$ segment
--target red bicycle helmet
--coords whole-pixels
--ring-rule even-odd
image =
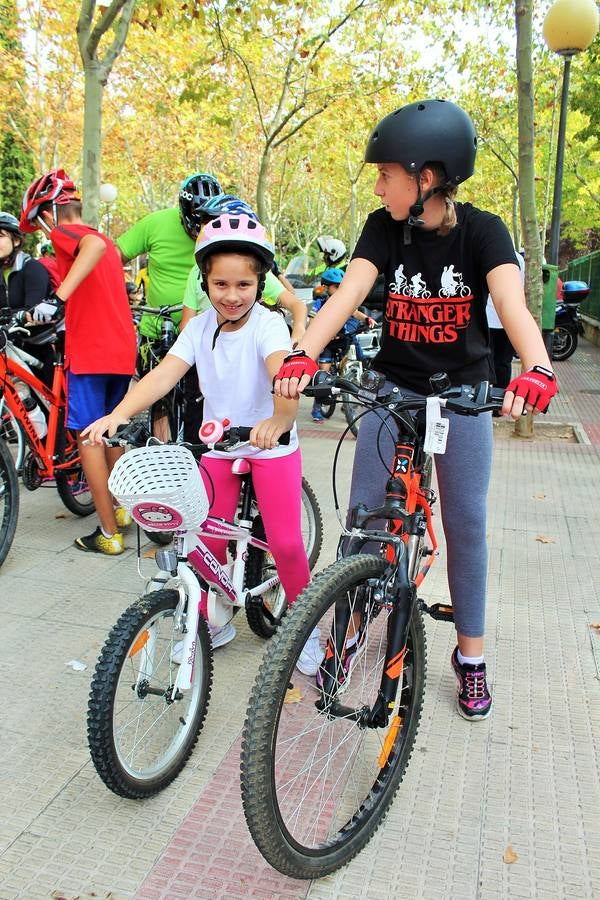
[[[74,183],[62,168],[50,172],[34,181],[25,192],[23,200],[20,222],[21,231],[31,233],[38,230],[40,226],[37,222],[40,206],[46,203],[52,203],[56,205],[63,205],[81,198]]]

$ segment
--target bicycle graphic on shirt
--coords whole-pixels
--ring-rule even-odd
[[[394,273],[394,281],[390,282],[389,287],[390,292],[406,297],[417,299],[428,300],[432,295],[420,271],[409,278],[404,274],[404,264],[400,264]],[[464,282],[462,273],[454,271],[454,265],[444,266],[441,277],[441,286],[437,295],[442,298],[464,298],[472,294],[471,288]]]
[[[429,299],[432,295],[428,289],[424,280],[420,271],[409,279],[404,275],[404,265],[400,264],[394,273],[395,281],[391,282],[389,286],[391,292],[412,298]]]

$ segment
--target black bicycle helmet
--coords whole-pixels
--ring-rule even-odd
[[[409,173],[418,174],[426,163],[440,163],[445,169],[448,184],[457,185],[466,180],[473,174],[477,147],[477,136],[472,122],[466,112],[450,101],[435,99],[411,103],[396,110],[380,121],[369,138],[365,155],[366,163],[400,163]]]
[[[12,248],[9,254],[4,257],[0,257],[0,267],[9,267],[13,265],[17,255],[22,245],[23,239],[23,235],[20,229],[18,219],[10,213],[0,211],[0,230],[6,232],[11,236]]]
[[[198,173],[190,176],[182,182],[179,193],[179,204],[182,223],[188,235],[195,240],[205,220],[203,206],[207,200],[223,193],[220,184],[214,176],[206,173]]]
[[[11,214],[0,210],[0,229],[18,236],[23,236],[19,226],[19,222],[17,218]]]

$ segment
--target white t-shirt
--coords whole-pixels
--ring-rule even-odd
[[[268,356],[277,351],[291,352],[291,341],[288,329],[282,316],[255,303],[243,327],[234,332],[220,331],[213,350],[213,339],[218,326],[216,312],[212,307],[189,321],[169,352],[191,365],[196,364],[201,391],[204,397],[204,421],[213,419],[219,421],[228,419],[233,426],[251,426],[274,415],[272,385],[265,363]],[[243,457],[278,457],[294,452],[298,446],[297,432],[294,424],[289,445],[280,445],[270,450],[260,450],[249,445],[233,453],[211,451],[211,455],[228,458]]]

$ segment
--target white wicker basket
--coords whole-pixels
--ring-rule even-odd
[[[146,530],[166,531],[173,530],[195,530],[205,521],[209,508],[209,502],[196,460],[187,448],[177,445],[153,445],[130,450],[118,460],[113,469],[108,482],[109,489],[120,505],[129,510],[138,524]]]

